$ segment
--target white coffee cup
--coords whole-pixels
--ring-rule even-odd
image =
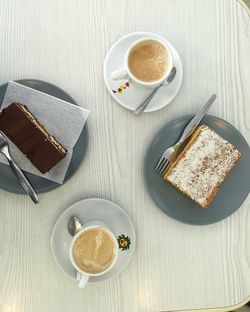
[[[144,87],[149,88],[155,88],[164,82],[168,77],[173,67],[173,58],[172,54],[171,49],[166,42],[159,39],[154,38],[150,37],[145,37],[138,40],[137,40],[130,45],[126,52],[124,60],[124,67],[114,71],[111,74],[111,78],[114,80],[128,79],[129,78],[134,82]],[[168,61],[169,61],[167,70],[163,76],[158,80],[150,82],[148,82],[142,81],[135,77],[130,70],[129,65],[129,57],[132,50],[135,47],[139,44],[143,42],[149,40],[155,41],[157,42],[164,46],[167,51],[168,55]]]
[[[70,247],[69,252],[70,260],[75,269],[80,273],[79,288],[84,288],[87,284],[90,277],[94,276],[94,277],[103,275],[104,274],[111,270],[115,263],[116,263],[118,256],[118,243],[116,238],[112,232],[107,228],[107,226],[100,222],[92,222],[91,225],[83,226],[83,228],[77,232],[77,233],[73,238]],[[93,273],[86,272],[79,267],[75,261],[73,254],[73,250],[74,244],[77,238],[85,232],[89,230],[95,228],[101,228],[107,232],[114,241],[115,251],[115,255],[109,267],[105,270],[99,273],[91,274]]]

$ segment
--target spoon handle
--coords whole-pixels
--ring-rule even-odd
[[[39,203],[38,198],[34,190],[27,179],[24,175],[20,168],[19,167],[11,158],[7,157],[7,158],[12,169],[19,181],[24,190],[25,190],[30,197],[34,203]]]
[[[138,106],[134,112],[134,114],[138,116],[142,114],[148,105],[151,100],[158,90],[162,85],[161,83],[159,86],[155,88],[143,102],[143,103]]]

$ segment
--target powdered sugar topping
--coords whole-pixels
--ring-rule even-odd
[[[240,152],[231,144],[222,138],[216,133],[208,127],[203,125],[201,131],[196,139],[176,165],[172,171],[167,177],[167,180],[173,183],[182,191],[189,195],[194,200],[203,206],[205,206],[209,197],[210,197],[216,187],[220,185],[233,167],[240,156]]]

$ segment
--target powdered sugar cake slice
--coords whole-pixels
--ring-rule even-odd
[[[197,203],[203,207],[206,209],[218,191],[220,185],[229,174],[241,156],[240,152],[231,144],[221,137],[215,132],[205,125],[202,125],[196,129],[187,145],[170,167],[163,178],[170,182],[178,189]]]

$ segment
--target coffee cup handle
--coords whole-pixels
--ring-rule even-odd
[[[82,274],[81,273],[80,278],[78,286],[79,284],[79,288],[83,288],[87,285],[89,278],[89,276]]]
[[[115,71],[114,70],[111,74],[111,78],[114,80],[119,80],[126,79],[128,76],[127,72],[125,68],[120,68],[122,69],[119,69]]]

